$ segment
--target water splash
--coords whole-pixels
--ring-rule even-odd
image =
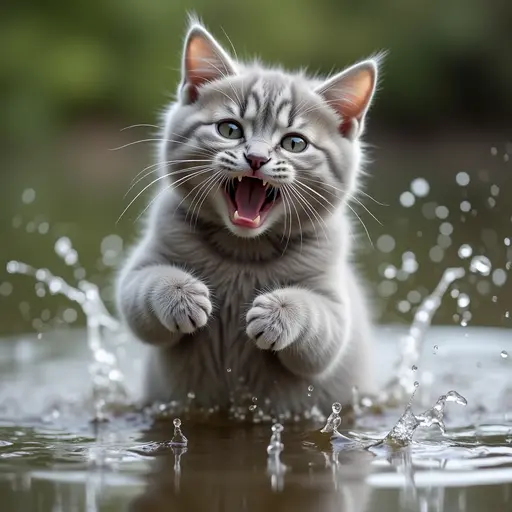
[[[279,423],[274,423],[271,428],[272,433],[269,444],[267,447],[267,453],[270,455],[275,454],[279,455],[284,448],[284,446],[281,440],[281,434],[283,430],[283,426]]]
[[[9,274],[20,274],[34,277],[37,282],[47,287],[52,295],[60,294],[79,305],[86,317],[87,333],[87,341],[93,360],[89,368],[92,384],[92,396],[95,421],[105,421],[107,417],[107,410],[110,405],[115,404],[121,407],[128,404],[128,394],[125,384],[123,374],[120,369],[117,353],[117,348],[124,343],[127,334],[120,323],[109,313],[101,298],[99,289],[96,285],[84,279],[80,279],[76,286],[69,285],[63,278],[54,275],[47,269],[34,267],[18,261],[10,261],[6,268]],[[67,264],[75,267],[75,275],[85,275],[85,271],[78,264],[78,257],[68,238],[60,238],[55,245],[55,251]],[[115,345],[111,349],[108,345]]]
[[[418,427],[429,427],[436,424],[444,435],[446,431],[444,421],[444,411],[447,402],[454,402],[460,405],[467,405],[467,400],[457,392],[452,390],[445,395],[441,395],[433,406],[429,409],[417,415],[412,412],[411,405],[419,385],[416,381],[414,391],[404,412],[395,425],[388,434],[383,442],[392,445],[405,446],[411,443],[414,435]]]
[[[283,431],[283,426],[279,423],[274,423],[271,428],[272,433],[269,444],[267,447],[267,452],[268,456],[267,461],[267,472],[270,477],[272,490],[277,491],[282,491],[284,488],[284,474],[288,468],[280,461],[280,455],[284,448],[281,438],[281,434]]]
[[[340,435],[338,429],[341,423],[341,419],[340,414],[342,407],[339,402],[332,403],[332,412],[329,416],[325,425],[321,430],[322,433],[333,433],[333,435]]]
[[[465,275],[465,270],[461,268],[448,268],[444,272],[438,284],[432,293],[426,297],[416,311],[412,324],[407,334],[400,339],[400,358],[396,370],[396,376],[387,385],[384,392],[379,401],[383,403],[403,403],[408,395],[415,392],[415,377],[410,369],[414,366],[418,366],[423,340],[435,314],[439,308],[444,295],[451,284]]]
[[[185,446],[188,444],[188,440],[183,434],[181,430],[181,421],[178,417],[173,420],[174,430],[174,434],[170,442],[171,446]]]

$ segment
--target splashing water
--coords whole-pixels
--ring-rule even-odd
[[[411,405],[419,385],[416,381],[415,389],[403,414],[386,437],[383,442],[392,445],[405,446],[411,443],[415,432],[418,427],[429,427],[436,424],[444,435],[445,431],[444,416],[444,410],[447,402],[454,402],[460,405],[467,405],[467,400],[457,392],[452,390],[445,395],[440,396],[434,406],[420,414],[416,415],[412,412]]]
[[[411,370],[412,366],[417,368],[421,352],[422,342],[436,312],[439,308],[444,295],[451,284],[465,275],[465,270],[461,268],[448,268],[444,272],[440,281],[432,293],[426,297],[416,311],[412,324],[408,332],[400,341],[400,358],[396,370],[396,377],[389,382],[379,401],[383,403],[403,403],[408,395],[415,392],[415,376]]]
[[[170,442],[171,445],[176,446],[185,446],[188,444],[188,440],[183,434],[181,430],[181,421],[178,417],[173,420],[174,430],[174,434]]]
[[[284,474],[288,468],[280,461],[280,455],[284,448],[281,438],[281,434],[283,431],[283,426],[279,423],[274,423],[271,428],[272,432],[269,444],[267,447],[267,452],[268,456],[267,461],[267,472],[270,477],[271,482],[271,486],[274,491],[282,491],[284,488]]]
[[[119,367],[116,350],[123,343],[127,334],[117,320],[110,315],[101,298],[98,287],[85,279],[80,279],[75,287],[70,285],[62,278],[54,275],[46,268],[36,268],[18,261],[10,261],[5,269],[11,274],[20,274],[34,277],[38,283],[44,284],[52,295],[60,294],[79,305],[86,317],[87,333],[88,344],[93,360],[89,368],[92,384],[92,395],[95,421],[105,421],[108,406],[114,404],[121,406],[128,404],[128,395],[124,381],[124,377]],[[55,245],[55,252],[69,265],[74,266],[76,270],[75,275],[85,275],[85,271],[78,265],[78,257],[68,238],[63,237]],[[116,345],[111,349],[107,348],[111,344]]]
[[[272,433],[269,444],[267,447],[267,453],[270,455],[275,454],[279,455],[284,448],[284,446],[281,440],[281,434],[283,430],[283,426],[279,423],[274,423],[271,428]]]
[[[7,266],[7,271],[12,274],[21,274],[34,277],[38,282],[46,286],[51,294],[60,294],[79,305],[85,315],[87,324],[87,341],[93,360],[89,368],[92,384],[92,393],[95,421],[107,420],[107,413],[111,406],[122,407],[129,404],[129,396],[119,364],[117,350],[126,340],[128,335],[120,323],[108,311],[101,298],[98,287],[85,279],[86,271],[79,265],[78,254],[67,237],[61,237],[55,244],[55,252],[69,266],[75,267],[76,286],[69,285],[63,278],[54,275],[47,269],[34,267],[18,261],[10,261]],[[388,384],[383,395],[374,400],[370,397],[361,397],[357,389],[353,389],[354,412],[356,416],[376,403],[385,404],[403,403],[414,391],[414,376],[411,368],[417,368],[423,339],[435,313],[439,307],[443,296],[451,283],[465,275],[464,268],[448,268],[444,273],[436,288],[423,302],[418,308],[408,334],[401,339],[401,357],[397,367],[397,377]],[[338,431],[341,421],[341,404],[335,403],[331,414],[322,430],[323,433],[331,432],[334,436],[343,437]],[[471,272],[481,272],[486,270],[485,261],[480,258],[476,263],[474,257],[471,263]],[[265,420],[262,410],[256,420]],[[305,417],[315,418],[317,414],[305,414]],[[249,410],[256,409],[253,402]],[[187,440],[180,431],[181,439]],[[313,388],[311,385],[308,389],[310,394]],[[183,444],[178,440],[177,445]]]
[[[321,430],[322,433],[328,433],[332,432],[334,436],[335,435],[340,435],[338,429],[341,423],[341,419],[340,414],[342,407],[339,402],[332,403],[332,412],[329,416],[325,425]]]

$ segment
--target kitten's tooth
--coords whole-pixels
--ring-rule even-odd
[[[242,176],[238,176],[238,181],[241,182],[242,180]]]
[[[257,217],[253,219],[253,222],[257,225],[259,225],[261,220],[261,218],[259,214]]]
[[[234,218],[234,220],[238,220],[240,218],[239,214],[237,210],[236,209],[233,216]]]
[[[267,186],[267,182],[265,181],[263,181],[263,186],[266,187]]]

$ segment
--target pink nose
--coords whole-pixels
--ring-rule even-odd
[[[251,168],[251,169],[255,171],[259,169],[271,159],[266,156],[259,154],[244,154],[244,156],[246,160],[249,164]]]

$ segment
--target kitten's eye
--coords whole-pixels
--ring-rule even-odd
[[[237,122],[233,121],[223,121],[217,124],[217,129],[220,135],[226,138],[231,139],[241,139],[243,136],[243,131],[241,127]]]
[[[307,141],[303,137],[296,135],[288,135],[283,138],[281,142],[281,146],[286,150],[290,152],[299,153],[305,150],[307,146]]]

